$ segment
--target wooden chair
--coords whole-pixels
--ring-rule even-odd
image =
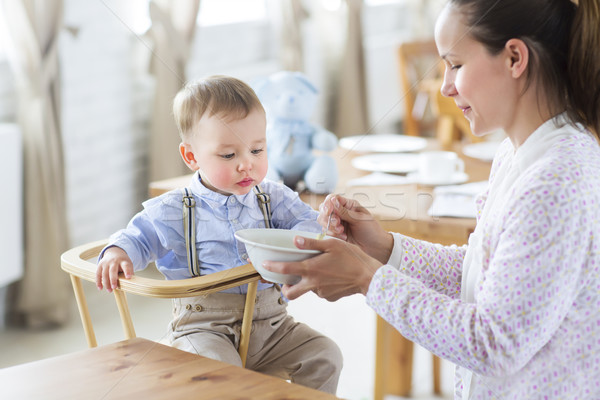
[[[453,99],[443,96],[440,91],[443,79],[444,66],[439,57],[434,40],[422,40],[418,41],[401,43],[398,47],[399,74],[402,92],[404,99],[404,130],[407,135],[419,136],[423,135],[424,119],[427,104],[435,122],[435,135],[444,147],[451,147],[453,142],[465,139],[471,142],[476,142],[482,140],[472,134],[469,124],[463,115],[461,110],[457,107]]]
[[[426,83],[431,80],[439,79],[442,75],[443,70],[435,43],[432,39],[430,40],[423,40],[401,43],[398,47],[397,55],[400,87],[402,96],[404,103],[404,134],[412,136],[423,136],[428,125],[425,119],[429,97],[428,87]],[[428,124],[432,126],[432,121]]]
[[[208,275],[181,280],[165,280],[149,278],[136,275],[129,279],[119,278],[118,287],[113,291],[119,312],[126,340],[136,337],[131,315],[127,302],[126,293],[158,298],[179,298],[192,297],[217,292],[225,289],[242,285],[247,283],[248,287],[240,337],[239,353],[244,366],[246,360],[253,314],[258,282],[260,276],[250,263],[237,267]],[[97,347],[97,342],[81,281],[83,279],[95,283],[96,267],[96,260],[100,252],[107,244],[107,240],[101,240],[72,248],[61,255],[61,268],[70,275],[87,342],[89,347]]]
[[[462,112],[457,106],[453,99],[442,95],[440,90],[443,81],[440,78],[439,80],[431,81],[428,88],[430,95],[431,103],[433,111],[437,118],[436,136],[444,148],[448,148],[452,147],[453,143],[460,140],[465,139],[470,142],[480,142],[485,138],[475,136],[471,131],[469,122],[464,116]]]

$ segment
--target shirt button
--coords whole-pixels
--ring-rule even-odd
[[[187,309],[185,310],[191,310],[192,307],[191,304],[187,304],[185,308]]]
[[[248,255],[245,253],[244,254],[243,253],[241,257],[243,260],[247,260],[248,259]]]
[[[238,219],[233,219],[232,222],[234,224],[238,224]]]
[[[281,306],[282,304],[283,306],[284,302],[283,298],[279,297],[278,302]]]
[[[230,197],[229,199],[229,203],[231,204],[235,204],[236,202],[236,201],[235,197]]]
[[[202,306],[200,305],[196,305],[195,308],[195,310],[199,312],[200,311],[202,311]]]

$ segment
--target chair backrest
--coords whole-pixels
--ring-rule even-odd
[[[177,298],[192,297],[216,292],[233,287],[248,284],[239,350],[243,365],[245,363],[258,281],[261,277],[251,264],[241,266],[203,276],[180,280],[162,280],[135,275],[129,279],[120,276],[118,283],[118,288],[113,291],[115,297],[126,339],[136,338],[136,335],[126,297],[126,292],[149,297],[164,298]],[[108,244],[106,239],[78,246],[61,254],[61,268],[70,275],[85,334],[89,347],[97,347],[97,342],[81,281],[86,280],[94,283],[97,266],[95,262],[100,252]]]
[[[454,142],[465,138],[471,142],[476,142],[482,139],[473,135],[469,123],[455,103],[453,99],[443,96],[440,91],[443,79],[444,66],[438,54],[434,39],[400,43],[398,47],[398,58],[401,88],[404,101],[404,133],[408,135],[420,136],[427,125],[425,118],[426,107],[428,104],[432,116],[435,135],[443,146],[450,146]]]
[[[430,91],[430,97],[433,112],[437,118],[436,137],[444,147],[451,147],[454,142],[464,139],[470,142],[479,142],[485,138],[476,136],[472,133],[469,122],[465,117],[461,109],[459,109],[453,99],[442,95],[441,91],[442,79],[439,80],[431,82]]]
[[[433,79],[437,79],[441,77],[442,68],[440,64],[440,60],[434,40],[421,40],[401,43],[398,47],[397,55],[400,87],[404,106],[404,134],[414,136],[422,136],[427,125],[426,116],[428,98],[428,94],[423,87],[423,83]],[[429,125],[432,125],[431,120]]]

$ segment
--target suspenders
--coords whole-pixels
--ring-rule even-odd
[[[191,276],[201,276],[200,266],[199,268],[196,246],[195,208],[196,204],[193,196],[188,188],[185,188],[183,198],[183,215],[184,231],[188,268]],[[272,228],[270,200],[269,194],[263,192],[259,185],[253,188],[263,215],[266,228]]]
[[[185,193],[183,197],[183,212],[184,232],[186,249],[188,269],[192,277],[193,276],[201,276],[198,262],[197,253],[195,243],[195,206],[196,204],[193,196],[188,188],[184,188]]]
[[[255,195],[256,194],[259,205],[263,214],[266,229],[267,228],[272,228],[271,213],[270,198],[269,194],[263,192],[259,185],[256,185],[254,188]]]

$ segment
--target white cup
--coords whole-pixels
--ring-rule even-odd
[[[456,174],[464,172],[464,161],[458,157],[457,153],[449,151],[427,151],[419,154],[419,169],[418,171],[419,179],[424,182],[443,183],[452,181]]]

